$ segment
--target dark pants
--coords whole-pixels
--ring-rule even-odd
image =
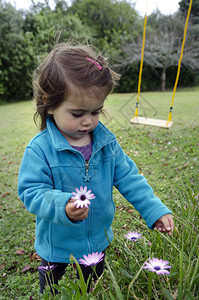
[[[65,270],[68,265],[67,263],[58,263],[48,262],[43,259],[42,258],[40,266],[52,266],[52,265],[57,266],[49,272],[47,274],[46,271],[39,269],[40,292],[42,295],[45,288],[46,283],[50,284],[51,289],[51,293],[57,294],[58,292],[55,288],[53,293],[52,285],[53,284],[59,285],[58,284],[58,282],[64,274]],[[90,286],[92,278],[95,280],[102,275],[104,268],[104,260],[101,261],[101,262],[96,265],[96,275],[94,272],[92,268],[90,267],[85,267],[84,265],[80,264],[81,269],[84,277],[86,284],[90,274],[91,274],[91,278],[88,285],[87,291],[89,292],[90,290]],[[77,271],[77,278],[79,278],[79,275]],[[105,254],[105,250],[103,253]],[[96,276],[97,273],[97,278]]]

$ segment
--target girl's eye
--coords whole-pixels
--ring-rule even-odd
[[[78,118],[82,117],[84,115],[82,114],[78,114],[72,113],[73,117]]]
[[[83,116],[84,114],[85,113],[81,113],[77,114],[79,113],[73,113],[72,111],[72,116],[76,118],[79,118]],[[95,116],[96,115],[100,114],[101,110],[98,110],[91,113],[91,114]]]
[[[92,112],[92,115],[96,115],[100,114],[100,110]]]

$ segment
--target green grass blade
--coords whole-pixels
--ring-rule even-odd
[[[106,265],[108,269],[113,285],[116,291],[117,296],[119,300],[124,300],[123,296],[118,284],[114,275],[106,258],[105,259]]]
[[[71,300],[72,298],[72,297],[71,293],[64,288],[62,288],[61,291],[61,300]]]
[[[115,300],[115,298],[110,291],[109,294],[111,300]]]
[[[178,298],[179,300],[182,299],[183,295],[183,278],[184,274],[183,269],[183,253],[184,252],[180,251],[179,258],[179,283],[178,294]]]
[[[143,266],[146,264],[143,264],[137,273],[134,277],[132,281],[130,283],[128,289],[128,294],[129,296],[129,291],[134,283],[135,281],[138,277],[143,268]]]
[[[168,299],[169,300],[173,300],[174,298],[173,297],[166,288],[162,288],[163,293],[167,300]]]
[[[196,247],[197,249],[199,234],[196,238],[194,243],[190,252],[189,258],[190,262],[192,260],[193,252],[195,251]]]
[[[72,262],[74,261],[77,267],[79,274],[81,285],[81,292],[83,295],[86,294],[87,290],[87,286],[85,282],[83,274],[79,264],[75,257],[72,255],[70,257],[70,261]]]
[[[199,260],[199,256],[198,256],[196,264],[194,269],[192,278],[190,282],[190,287],[189,287],[191,290],[194,281],[196,278],[198,274]]]
[[[131,275],[125,270],[120,267],[119,269],[123,275],[126,275],[124,276],[130,279],[133,279],[133,276]]]
[[[186,290],[186,300],[195,300],[195,298],[193,294],[188,290]]]

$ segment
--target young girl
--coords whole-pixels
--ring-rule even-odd
[[[41,132],[34,137],[26,148],[19,173],[18,192],[20,198],[29,212],[36,215],[36,230],[35,249],[41,257],[40,280],[40,292],[43,293],[46,278],[43,270],[49,265],[57,265],[52,271],[54,283],[57,283],[62,276],[72,253],[77,259],[94,252],[104,252],[113,238],[113,233],[111,227],[115,212],[115,207],[112,196],[113,185],[135,207],[144,219],[148,227],[171,233],[174,225],[170,210],[153,193],[145,178],[139,174],[136,165],[124,152],[114,136],[99,120],[100,113],[103,108],[105,99],[111,92],[119,79],[119,75],[112,71],[103,57],[97,56],[92,48],[88,46],[71,46],[67,44],[56,45],[37,70],[34,85],[34,95],[37,109],[35,117],[39,116],[41,120]],[[91,190],[94,195],[90,205],[82,206],[80,202],[86,198],[81,198],[78,205],[74,205],[74,192],[81,187]],[[99,277],[103,273],[104,259],[98,264],[96,270]],[[86,281],[93,269],[81,266]],[[104,230],[108,235],[108,241]]]

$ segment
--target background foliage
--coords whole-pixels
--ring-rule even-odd
[[[109,57],[110,62],[116,70],[122,74],[122,79],[118,88],[117,92],[135,92],[137,88],[142,42],[143,20],[130,1],[102,0],[73,0],[70,8],[65,0],[55,0],[55,7],[51,9],[48,0],[44,3],[33,4],[28,11],[16,10],[12,5],[0,0],[0,101],[12,101],[28,99],[32,98],[32,74],[39,60],[40,56],[50,51],[54,44],[61,42],[72,41],[78,43],[90,43],[100,49],[105,56]],[[183,0],[180,3],[180,10],[172,16],[166,16],[157,11],[148,16],[147,33],[142,84],[142,91],[163,89],[172,87],[174,83],[181,44],[183,36],[184,25],[188,7],[187,1]],[[190,20],[182,65],[183,79],[179,81],[180,86],[191,86],[199,84],[198,74],[199,70],[199,18],[198,14],[199,0],[194,0]],[[164,86],[162,80],[164,76]]]

